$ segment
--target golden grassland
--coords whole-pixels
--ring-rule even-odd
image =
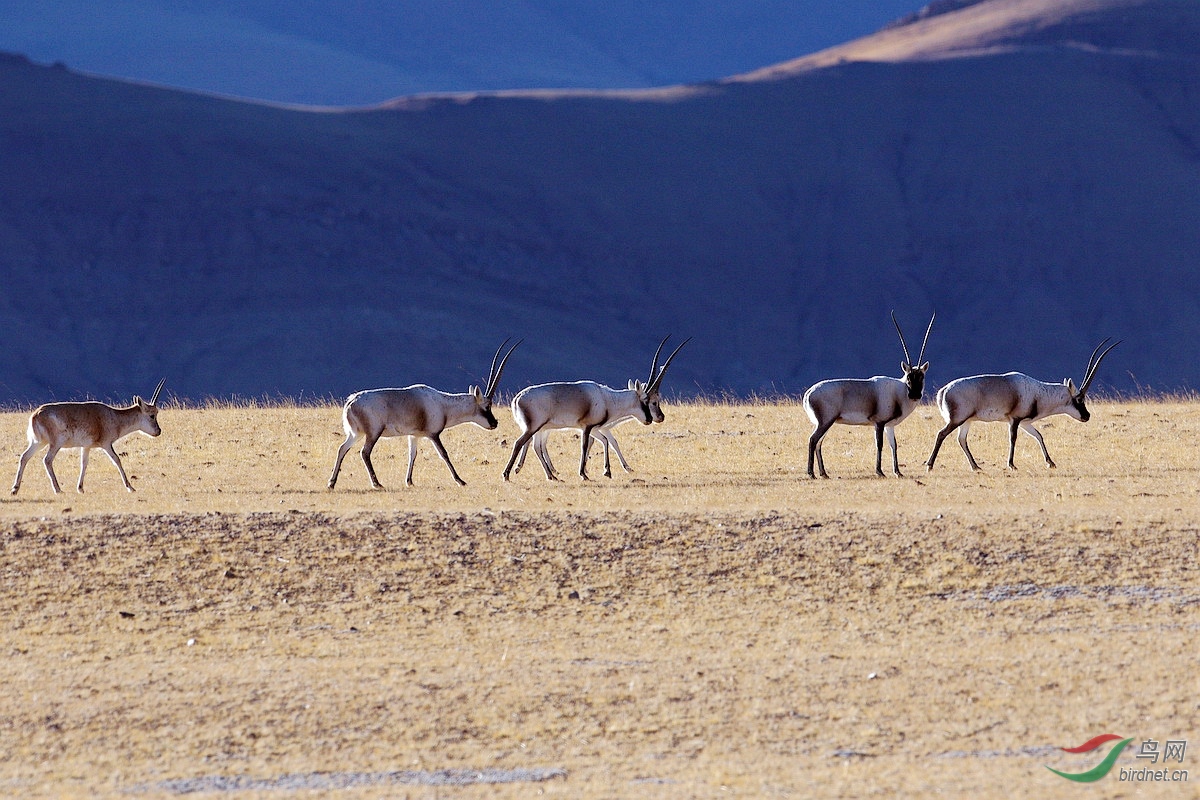
[[[1088,796],[1196,796],[1195,786],[1120,782],[1116,771],[1089,788],[1066,782],[1043,767],[1082,772],[1099,759],[1059,752],[1105,731],[1140,740],[1192,739],[1182,769],[1198,764],[1200,706],[1194,644],[1200,621],[1200,462],[1196,455],[1200,402],[1093,403],[1088,425],[1060,417],[1040,425],[1059,469],[1046,470],[1033,440],[1021,436],[1015,472],[1005,470],[1006,427],[976,424],[971,444],[985,472],[971,473],[952,438],[930,474],[921,467],[941,420],[925,405],[898,429],[905,479],[874,477],[871,429],[835,427],[824,446],[830,481],[804,476],[809,424],[798,404],[674,404],[661,426],[624,425],[616,432],[636,472],[604,479],[594,446],[588,483],[577,478],[578,438],[557,432],[551,448],[564,481],[549,484],[532,458],[510,484],[499,479],[517,430],[505,413],[496,432],[463,425],[442,437],[467,487],[456,487],[427,442],[421,446],[413,487],[403,487],[406,442],[386,439],[374,452],[383,491],[371,490],[356,448],[347,458],[336,492],[324,488],[342,435],[338,407],[209,407],[161,412],[162,438],[128,437],[117,446],[138,491],[128,494],[105,457],[92,457],[85,495],[74,493],[78,457],[66,451],[55,462],[65,493],[53,496],[39,460],[31,463],[19,496],[0,501],[3,583],[0,592],[0,795],[29,797],[165,796],[202,789],[200,796],[488,797],[545,794],[563,797]],[[545,781],[450,787],[398,783],[399,770],[554,770]],[[25,414],[0,414],[13,470],[24,443]],[[1129,750],[1117,766],[1145,767]]]

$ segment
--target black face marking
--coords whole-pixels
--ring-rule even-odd
[[[644,401],[640,401],[641,408],[643,415],[643,420],[644,424],[652,424],[653,418],[648,402]]]
[[[1080,419],[1083,423],[1089,421],[1090,417],[1090,413],[1086,407],[1084,400],[1081,398],[1072,398],[1072,403],[1080,415]]]
[[[493,430],[498,427],[498,422],[491,409],[492,408],[482,408],[481,411],[484,418],[488,425],[488,429]]]
[[[913,369],[906,373],[905,382],[908,387],[908,398],[911,400],[920,400],[923,394],[924,380],[924,372],[918,369]]]

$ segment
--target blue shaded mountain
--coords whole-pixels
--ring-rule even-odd
[[[149,389],[162,374],[181,395],[342,395],[357,388],[425,382],[456,390],[483,376],[494,347],[507,335],[526,337],[505,375],[505,391],[538,381],[589,377],[620,384],[645,372],[654,346],[664,333],[696,337],[677,361],[666,389],[681,392],[800,392],[818,378],[896,373],[902,355],[887,313],[893,309],[915,339],[934,310],[938,315],[928,351],[932,387],[964,374],[1019,369],[1045,379],[1079,378],[1092,347],[1107,335],[1127,340],[1106,362],[1096,384],[1118,389],[1195,387],[1200,311],[1200,56],[1200,4],[1168,0],[1065,0],[1052,6],[1030,0],[988,0],[914,20],[844,46],[727,80],[644,91],[508,92],[412,97],[357,111],[296,111],[99,79],[10,57],[0,62],[0,317],[8,334],[0,356],[0,397],[20,403],[88,394],[114,398]]]

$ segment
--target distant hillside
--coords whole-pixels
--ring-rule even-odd
[[[895,29],[847,47],[892,52],[888,58],[794,64],[725,82],[649,92],[482,94],[412,99],[353,114],[291,111],[95,79],[10,58],[0,63],[0,317],[8,334],[0,354],[0,400],[147,392],[160,375],[186,396],[239,394],[338,395],[363,387],[421,381],[461,389],[484,373],[493,348],[508,334],[527,338],[505,376],[506,391],[535,381],[592,377],[616,383],[641,374],[660,335],[694,336],[666,387],[672,391],[798,392],[821,377],[897,373],[901,353],[887,314],[893,307],[915,340],[931,311],[939,313],[928,351],[933,386],[972,372],[1022,369],[1045,379],[1079,378],[1089,351],[1105,335],[1127,340],[1106,362],[1097,384],[1121,389],[1197,387],[1200,308],[1200,60],[1189,47],[1200,39],[1200,4],[1162,0],[1068,0],[1054,17],[1029,17],[1025,0],[990,0],[906,26],[940,48],[909,57],[889,42]],[[969,33],[971,47],[956,48],[943,25]],[[1005,34],[986,35],[977,16],[986,11]]]
[[[509,0],[457,0],[453,2],[397,2],[393,0],[85,0],[0,0],[0,50],[23,53],[42,63],[62,62],[83,72],[176,87],[279,102],[343,106],[366,105],[413,93],[524,88],[636,88],[713,79],[818,50],[874,30],[914,8],[914,0],[709,0],[699,3],[688,0]]]
[[[937,0],[916,13],[903,17],[876,34],[748,74],[745,79],[758,80],[840,63],[863,61],[888,63],[992,55],[1031,50],[1080,50],[1120,59],[1192,59],[1200,57],[1200,41],[1197,37],[1196,4],[1188,0],[966,0]]]

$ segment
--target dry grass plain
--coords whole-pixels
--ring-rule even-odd
[[[52,495],[39,462],[32,463],[19,496],[0,501],[0,682],[0,794],[16,797],[402,797],[892,797],[1196,797],[1200,779],[1200,696],[1195,643],[1199,626],[1200,402],[1095,403],[1088,425],[1058,417],[1042,427],[1058,470],[1046,470],[1031,439],[1018,441],[1018,471],[1006,472],[1004,426],[976,425],[971,441],[985,472],[973,475],[951,439],[932,474],[920,469],[939,423],[925,405],[898,430],[906,479],[874,478],[870,429],[835,427],[825,447],[831,481],[803,477],[808,423],[798,405],[672,405],[666,424],[617,430],[634,472],[582,482],[572,474],[577,440],[556,433],[553,452],[566,480],[550,485],[533,461],[508,485],[498,478],[516,429],[508,417],[494,433],[463,425],[443,437],[468,487],[457,488],[426,442],[417,461],[416,488],[403,487],[404,440],[383,441],[374,457],[385,491],[371,491],[356,450],[348,457],[336,492],[324,487],[341,434],[338,408],[164,408],[162,438],[129,437],[118,448],[139,491],[129,495],[102,454],[91,459],[87,494]],[[1142,739],[1186,739],[1190,784],[1120,783],[1116,771],[1091,786],[1068,783],[1042,766],[1081,772],[1099,759],[1057,751],[1105,732]],[[23,444],[24,414],[0,414],[12,471]],[[487,769],[523,782],[458,786],[427,784]],[[63,485],[73,487],[78,457],[65,451],[56,462]],[[1144,766],[1129,749],[1117,766]]]

